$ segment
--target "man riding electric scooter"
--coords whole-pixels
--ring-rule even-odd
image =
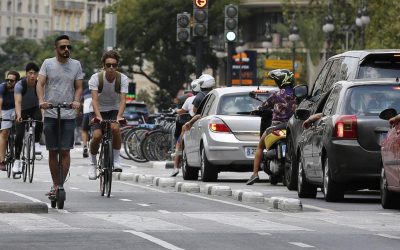
[[[286,124],[287,122],[293,114],[297,105],[296,100],[293,89],[294,85],[294,77],[292,72],[286,69],[277,69],[269,72],[268,77],[274,80],[276,84],[279,88],[279,91],[273,94],[262,104],[263,108],[270,108],[273,112],[272,122],[272,126],[271,126],[265,130],[259,142],[255,155],[253,166],[253,173],[249,180],[246,183],[246,185],[251,185],[255,183],[259,178],[258,173],[263,156],[263,151],[266,147],[265,140],[268,134],[278,129],[286,128]]]

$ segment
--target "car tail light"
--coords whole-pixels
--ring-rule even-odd
[[[334,137],[339,138],[356,139],[357,137],[357,119],[356,115],[344,115],[337,118],[335,126]]]
[[[221,119],[217,118],[212,118],[209,122],[209,128],[211,132],[220,132],[231,133],[231,131],[230,129]]]

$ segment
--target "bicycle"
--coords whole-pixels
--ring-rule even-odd
[[[38,122],[42,122],[42,121],[31,119],[33,118],[28,117],[28,119],[27,119],[20,121],[25,123],[25,130],[22,147],[21,153],[22,153],[21,159],[22,169],[22,176],[23,182],[26,182],[27,176],[29,176],[29,181],[31,184],[33,180],[34,170],[34,165],[36,157],[35,144],[35,131],[36,123]],[[40,161],[42,158],[41,156]]]
[[[61,164],[61,142],[60,144],[61,138],[61,108],[70,109],[71,109],[71,104],[64,103],[60,103],[55,105],[50,105],[49,109],[56,108],[57,110],[57,135],[58,157],[58,168],[59,176],[58,180],[57,189],[55,195],[49,195],[49,199],[51,200],[51,207],[53,208],[57,207],[59,209],[63,209],[64,207],[64,203],[66,199],[66,194],[65,190],[63,186],[64,182],[63,173],[63,168]]]
[[[15,129],[14,120],[12,119],[0,119],[2,121],[9,121],[13,122],[11,129],[10,127],[10,132],[8,136],[6,151],[5,155],[4,160],[6,164],[7,176],[9,178],[11,177],[12,169],[14,164],[15,158]],[[18,174],[13,173],[13,177],[14,179],[18,178],[15,176]]]
[[[115,120],[103,120],[99,123],[103,126],[103,133],[100,145],[100,149],[99,158],[97,166],[99,172],[98,177],[100,180],[100,195],[103,196],[105,195],[109,198],[111,194],[112,178],[112,172],[114,171],[113,150],[112,144],[112,140],[111,123],[117,123],[122,124],[126,122],[125,120],[121,121]],[[97,123],[99,122],[96,118],[93,122]]]

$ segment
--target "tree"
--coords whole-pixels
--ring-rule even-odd
[[[116,13],[118,18],[117,27],[117,47],[121,50],[122,58],[121,64],[127,67],[129,73],[135,73],[144,75],[150,81],[157,84],[159,87],[168,91],[170,95],[174,95],[182,86],[183,83],[190,81],[189,75],[195,71],[194,65],[185,58],[188,53],[193,53],[192,44],[176,42],[176,14],[185,11],[191,13],[193,8],[192,1],[172,0],[154,0],[150,1],[146,0],[121,0],[108,10]],[[223,10],[225,4],[239,1],[220,0],[215,1],[210,1],[209,10],[209,28],[208,35],[214,35],[223,32],[223,21],[224,17]],[[209,46],[204,46],[204,67],[217,68],[217,60]],[[94,37],[89,37],[98,43],[103,36]],[[145,70],[146,64],[151,63],[152,71]],[[207,45],[208,41],[203,44]],[[97,33],[90,33],[93,35]]]

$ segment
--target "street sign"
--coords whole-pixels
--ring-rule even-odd
[[[233,55],[231,59],[232,63],[232,85],[257,85],[257,52],[255,51],[248,50],[234,55]]]
[[[195,5],[199,8],[203,8],[207,6],[208,0],[194,0]]]

